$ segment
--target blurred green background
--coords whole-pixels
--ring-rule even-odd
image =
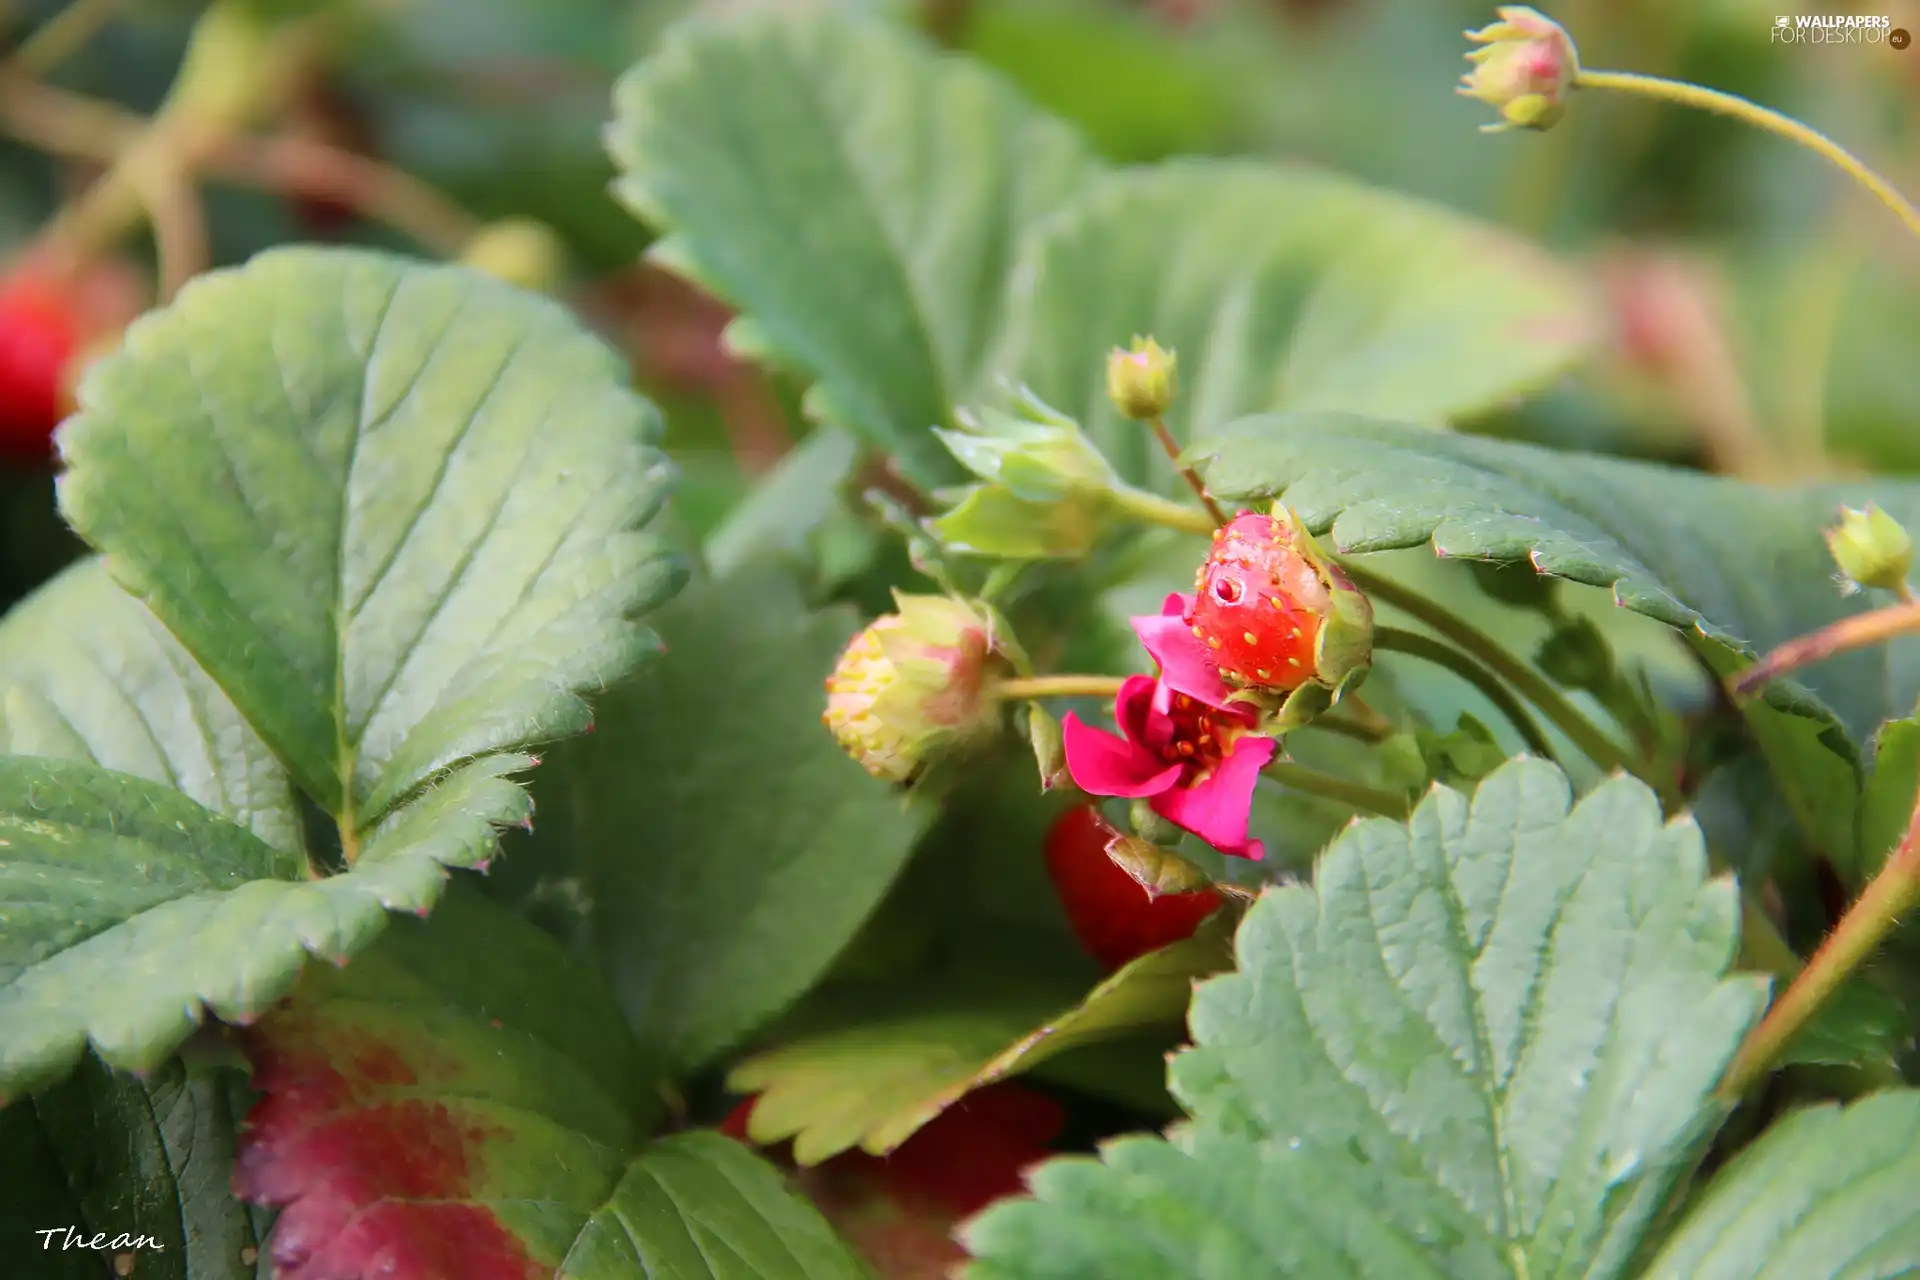
[[[668,24],[692,10],[841,3],[883,10],[997,67],[1118,160],[1144,163],[1179,152],[1300,157],[1473,213],[1538,239],[1591,268],[1616,317],[1613,339],[1594,360],[1545,394],[1468,428],[1571,447],[1651,457],[1764,479],[1866,470],[1920,471],[1920,377],[1912,351],[1920,325],[1920,259],[1895,222],[1816,158],[1731,121],[1613,95],[1590,95],[1550,134],[1482,135],[1487,109],[1453,93],[1468,29],[1492,20],[1492,5],[1429,0],[358,0],[349,37],[301,89],[286,126],[356,149],[435,183],[480,217],[535,216],[560,230],[574,257],[570,297],[633,358],[640,380],[670,412],[672,448],[688,476],[678,515],[694,534],[711,527],[742,488],[802,432],[794,391],[726,358],[719,309],[638,263],[647,235],[606,193],[611,170],[600,143],[612,82]],[[1912,191],[1920,183],[1920,50],[1877,45],[1779,46],[1769,37],[1780,0],[1569,0],[1543,9],[1573,32],[1586,64],[1686,78],[1764,101],[1831,133]],[[145,111],[162,95],[199,6],[182,0],[124,0],[102,31],[53,75],[59,85]],[[272,194],[214,187],[207,202],[216,262],[238,262],[268,244],[315,237],[410,247],[387,231],[350,220],[322,219]],[[4,476],[0,593],[15,599],[75,551],[52,512],[47,472],[15,469]],[[0,143],[0,237],[21,244],[88,173],[13,142]],[[0,12],[13,43],[66,6],[53,0],[15,0]],[[1920,30],[1920,0],[1881,0],[1869,10]]]

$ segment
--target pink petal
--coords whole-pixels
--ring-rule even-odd
[[[1089,794],[1132,798],[1155,795],[1176,784],[1184,766],[1177,763],[1168,765],[1155,753],[1138,744],[1084,724],[1074,713],[1067,713],[1062,722],[1063,742],[1069,773],[1076,786]]]
[[[1161,616],[1134,616],[1130,621],[1141,641],[1160,668],[1161,678],[1168,691],[1184,694],[1215,708],[1225,709],[1232,691],[1221,678],[1209,648],[1182,619],[1189,598],[1176,593],[1168,597]]]
[[[1211,776],[1195,787],[1176,787],[1153,798],[1152,807],[1161,816],[1207,841],[1224,854],[1258,860],[1265,855],[1261,841],[1248,839],[1249,810],[1260,772],[1271,761],[1278,747],[1274,739],[1243,734],[1236,740],[1227,756]]]
[[[1118,727],[1129,742],[1142,747],[1158,758],[1162,755],[1174,736],[1175,726],[1167,714],[1172,695],[1160,681],[1153,677],[1133,676],[1124,681],[1115,701],[1115,717]]]

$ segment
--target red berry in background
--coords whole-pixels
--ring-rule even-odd
[[[1119,834],[1101,818],[1096,806],[1084,805],[1068,811],[1055,821],[1046,839],[1046,858],[1051,879],[1077,937],[1090,954],[1111,972],[1146,953],[1188,938],[1224,902],[1214,889],[1154,896],[1109,857],[1108,846]]]
[[[16,262],[0,276],[0,460],[42,462],[53,456],[53,432],[74,407],[73,394],[80,375],[91,360],[114,346],[128,323],[151,303],[151,282],[139,271],[120,259],[98,259],[61,272],[45,259],[37,258]]]
[[[799,1185],[877,1274],[893,1280],[941,1280],[966,1258],[953,1237],[954,1227],[996,1200],[1024,1191],[1023,1170],[1049,1157],[1051,1144],[1065,1125],[1065,1111],[1055,1099],[1015,1082],[1000,1082],[964,1096],[883,1158],[853,1149],[798,1173]],[[748,1118],[757,1099],[747,1099],[726,1118],[719,1130],[745,1143]]]
[[[1316,643],[1332,599],[1323,568],[1299,545],[1294,528],[1277,516],[1245,512],[1216,532],[1213,549],[1196,578],[1194,602],[1183,619],[1209,647],[1224,679],[1236,684],[1288,692],[1315,677]]]
[[[20,271],[0,281],[0,447],[9,457],[36,459],[51,455],[53,431],[63,418],[63,395],[70,365],[84,341],[85,322],[71,290],[48,272]]]

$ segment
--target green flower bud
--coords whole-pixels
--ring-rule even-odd
[[[1025,501],[1003,485],[978,485],[955,495],[951,509],[927,523],[927,529],[946,550],[959,554],[1010,560],[1077,559],[1090,553],[1110,522],[1110,505],[1103,496],[1077,493],[1050,503]]]
[[[1913,557],[1913,541],[1902,525],[1876,505],[1870,502],[1864,511],[1842,507],[1840,524],[1825,534],[1832,557],[1846,578],[1862,587],[1901,591],[1906,588]]]
[[[481,229],[468,244],[462,256],[465,265],[532,292],[549,292],[561,284],[567,275],[567,252],[557,233],[543,222],[526,218],[514,218],[491,223]]]
[[[1498,8],[1499,21],[1465,36],[1481,46],[1464,55],[1475,67],[1463,76],[1458,93],[1486,102],[1501,113],[1500,123],[1481,127],[1486,133],[1518,128],[1545,130],[1559,121],[1579,75],[1577,52],[1564,28],[1524,5]]]
[[[1121,483],[1111,466],[1073,420],[1057,413],[1029,393],[1023,393],[1020,404],[1024,417],[986,409],[977,416],[961,415],[962,431],[935,429],[934,433],[963,465],[982,480],[1000,485],[1025,502],[1050,503],[1077,493],[1108,493]]]
[[[822,719],[841,746],[873,776],[900,784],[913,782],[935,758],[969,747],[993,732],[999,720],[991,686],[1007,671],[989,617],[966,602],[942,596],[911,596],[895,593],[897,613],[880,617],[851,640],[826,682],[827,702]]]
[[[1108,394],[1115,408],[1126,418],[1143,421],[1159,417],[1171,406],[1177,391],[1177,359],[1174,352],[1163,349],[1154,340],[1135,336],[1130,350],[1114,349],[1110,354],[1107,372]]]

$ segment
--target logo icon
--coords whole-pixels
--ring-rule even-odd
[[[1776,27],[1784,28],[1790,25],[1790,17],[1787,15],[1780,15],[1776,17]]]
[[[1888,34],[1888,42],[1895,50],[1903,50],[1909,47],[1911,40],[1910,34],[1905,28],[1895,28]]]

